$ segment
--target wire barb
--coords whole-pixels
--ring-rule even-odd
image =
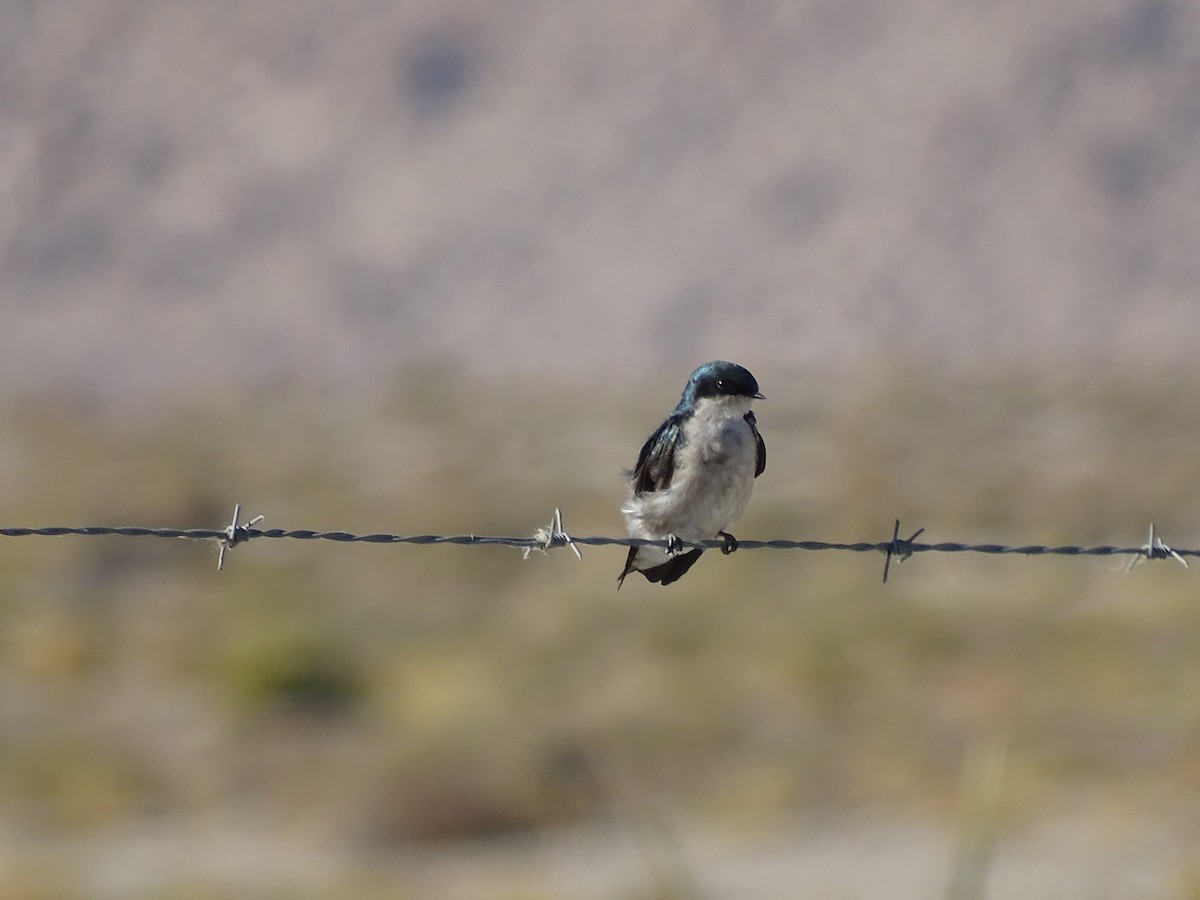
[[[265,516],[261,514],[256,516],[243,525],[239,525],[240,511],[240,504],[235,503],[231,524],[226,528],[222,537],[218,539],[220,546],[217,565],[218,571],[222,570],[226,551],[250,539],[251,535],[250,529],[264,520]]]
[[[523,559],[528,559],[531,552],[536,549],[547,554],[550,550],[565,546],[570,547],[578,559],[582,560],[582,555],[575,542],[563,529],[562,516],[560,508],[555,508],[553,516],[548,526],[539,527],[535,532],[532,538],[534,543],[524,548]]]
[[[1139,551],[1131,557],[1124,571],[1129,572],[1142,560],[1150,560],[1172,558],[1179,562],[1184,568],[1189,568],[1188,564],[1181,554],[1167,545],[1155,533],[1155,524],[1150,523],[1147,543],[1141,547]]]
[[[899,538],[900,519],[896,518],[891,542],[884,547],[885,557],[885,563],[883,571],[882,581],[885,585],[888,580],[891,564],[894,557],[898,565],[912,556],[914,552],[913,541],[925,531],[923,527],[914,532],[908,539]]]

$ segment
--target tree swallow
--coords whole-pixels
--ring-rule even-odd
[[[682,553],[681,542],[724,538],[723,554],[737,550],[737,540],[724,530],[742,515],[751,496],[754,479],[766,469],[766,449],[750,407],[752,400],[764,398],[753,375],[743,367],[727,361],[712,361],[700,366],[691,374],[678,405],[646,441],[632,470],[628,472],[632,493],[622,507],[630,537],[669,541],[667,549],[653,546],[631,547],[617,587],[631,571],[640,571],[651,583],[671,584],[684,575],[704,551],[698,548]]]

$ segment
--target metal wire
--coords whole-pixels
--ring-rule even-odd
[[[502,545],[520,548],[541,549],[545,541],[535,536],[507,536],[370,533],[358,534],[341,531],[326,531],[245,528],[239,543],[259,538],[332,541],[343,543],[489,545]],[[908,549],[914,554],[928,552],[997,554],[1091,556],[1137,555],[1145,551],[1145,547],[1052,545],[1013,545],[948,542],[929,543],[911,542]],[[0,536],[10,537],[33,536],[39,537],[76,535],[173,538],[214,541],[225,541],[228,537],[226,530],[161,528],[126,526],[51,526],[47,527],[0,527]],[[740,550],[767,549],[786,550],[869,552],[884,552],[895,549],[893,541],[871,542],[833,542],[817,540],[757,540],[739,539],[737,545]],[[599,536],[585,537],[571,535],[571,543],[590,546],[667,546],[667,540]],[[683,548],[719,549],[725,544],[722,540],[681,541]],[[1172,548],[1174,553],[1186,557],[1200,557],[1200,550]]]
[[[360,534],[343,531],[264,529],[253,527],[264,518],[260,516],[239,525],[240,507],[236,505],[232,523],[223,530],[119,526],[0,527],[0,537],[107,536],[169,538],[220,542],[222,551],[218,566],[223,565],[224,551],[247,541],[258,539],[285,539],[352,543],[434,545],[500,545],[524,549],[526,555],[535,550],[547,551],[567,545],[579,556],[578,545],[635,547],[648,546],[669,547],[667,540],[598,536],[582,537],[565,534],[559,509],[548,527],[538,529],[533,536],[505,536],[372,533]],[[891,541],[836,542],[817,540],[738,540],[737,549],[801,550],[806,551],[881,552],[887,556],[883,576],[886,583],[893,558],[898,562],[920,553],[974,553],[987,555],[1130,557],[1128,570],[1142,560],[1173,559],[1187,567],[1186,557],[1200,557],[1200,549],[1175,549],[1166,545],[1151,526],[1147,542],[1139,547],[1104,545],[1099,546],[946,542],[924,543],[913,540],[925,530],[921,528],[906,540],[899,537],[900,522],[896,520]],[[684,548],[721,549],[726,543],[721,540],[676,543]]]

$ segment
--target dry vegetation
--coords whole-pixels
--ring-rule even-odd
[[[635,834],[656,816],[763,835],[860,816],[958,829],[962,765],[971,747],[1003,746],[1008,764],[995,810],[1001,838],[1080,815],[1108,836],[1079,850],[1073,865],[1094,871],[1099,846],[1117,877],[1125,864],[1149,870],[1180,897],[1196,897],[1194,794],[1200,786],[1195,747],[1200,711],[1194,668],[1200,649],[1195,572],[1160,563],[1120,576],[1105,561],[925,556],[905,564],[881,587],[879,557],[762,551],[708,559],[674,589],[616,585],[617,549],[521,560],[518,550],[261,542],[234,551],[224,574],[215,572],[215,550],[151,538],[24,538],[0,540],[0,772],[5,896],[271,897],[308,896],[469,896],[473,839],[529,836],[603,821]],[[558,504],[579,535],[615,532],[620,470],[662,404],[610,405],[586,421],[564,396],[512,397],[482,383],[429,391],[426,372],[382,403],[350,405],[278,393],[250,405],[211,402],[125,425],[66,402],[12,402],[3,412],[0,480],[7,524],[218,525],[235,499],[276,527],[527,534]],[[937,539],[1139,543],[1151,518],[1180,547],[1200,542],[1191,449],[1200,444],[1196,391],[1180,381],[1062,383],[1024,372],[935,385],[896,371],[793,401],[779,382],[759,416],[772,458],[741,536],[882,540],[895,514]],[[493,864],[488,897],[645,896],[640,864],[619,871],[605,893],[565,892],[544,868]],[[1173,834],[1171,842],[1129,848],[1128,822]],[[441,869],[429,863],[448,847],[471,848]],[[945,877],[949,857],[925,877]],[[189,849],[163,850],[171,835]]]

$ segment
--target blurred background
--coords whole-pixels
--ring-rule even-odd
[[[1200,440],[1196,283],[1200,267],[1200,8],[1186,0],[677,2],[235,2],[2,0],[0,21],[0,525],[225,526],[235,501],[273,528],[528,535],[559,506],[575,535],[620,535],[621,475],[700,361],[727,357],[752,369],[768,398],[757,407],[770,458],[739,537],[881,542],[897,516],[928,540],[1140,545],[1152,520],[1169,544],[1200,546],[1194,448]],[[880,581],[882,556],[768,551],[707,555],[684,581],[665,589],[633,579],[617,594],[620,547],[530,557],[510,548],[257,542],[234,550],[218,575],[215,547],[152,538],[0,538],[0,895],[9,898],[433,898],[1200,898],[1200,623],[1197,572],[1159,561],[1121,575],[1122,560],[921,555]]]

